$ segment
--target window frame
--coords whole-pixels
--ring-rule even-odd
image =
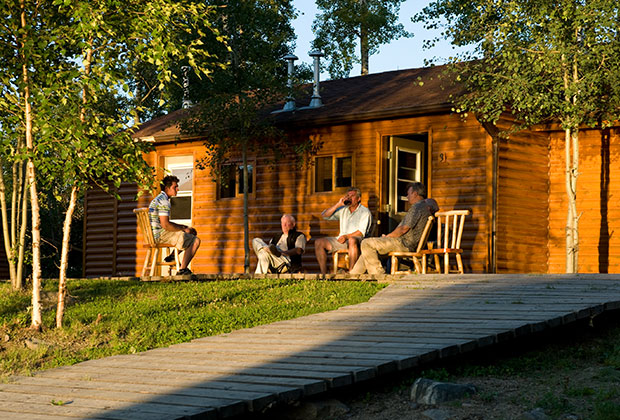
[[[180,224],[190,225],[192,224],[193,216],[195,182],[195,162],[193,154],[181,154],[177,155],[162,156],[164,160],[163,164],[164,170],[164,175],[171,175],[173,170],[178,169],[191,169],[192,171],[191,190],[187,191],[187,190],[179,191],[176,197],[172,197],[171,201],[175,198],[190,197],[191,201],[190,212],[190,219],[173,219],[171,213],[170,217],[170,221]],[[182,162],[181,160],[189,158],[189,162]],[[168,160],[178,160],[181,162],[169,162]]]
[[[232,161],[227,163],[220,165],[220,169],[223,166],[235,166],[235,196],[230,196],[222,197],[221,182],[222,180],[220,175],[216,181],[216,188],[217,200],[227,200],[239,198],[243,198],[243,189],[240,183],[240,170],[242,170],[243,164],[241,161]],[[248,195],[249,198],[254,198],[256,195],[256,176],[257,170],[256,163],[256,159],[248,159],[247,163],[248,167],[253,168],[253,174],[252,178],[251,187],[252,191]]]
[[[311,192],[315,194],[339,192],[346,192],[348,188],[356,185],[356,154],[353,152],[339,152],[341,153],[322,154],[318,154],[313,157],[311,180]],[[331,156],[332,162],[331,177],[332,183],[331,190],[327,191],[317,191],[316,187],[317,175],[317,159],[322,158],[326,158]],[[336,187],[336,177],[337,159],[342,158],[347,158],[347,157],[351,158],[351,180],[350,185],[346,186]]]

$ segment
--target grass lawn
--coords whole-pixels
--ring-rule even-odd
[[[366,301],[386,285],[364,282],[338,282],[295,280],[248,280],[203,282],[147,283],[111,280],[88,279],[69,282],[69,296],[62,330],[54,328],[55,322],[57,281],[45,281],[42,293],[44,303],[43,320],[43,332],[39,333],[30,330],[30,292],[12,292],[9,283],[0,283],[0,379],[13,374],[27,374],[32,371],[76,363],[81,361],[113,355],[132,353],[192,340],[196,338],[224,333],[235,330],[335,309],[339,307]]]

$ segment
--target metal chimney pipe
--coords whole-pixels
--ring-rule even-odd
[[[320,57],[322,57],[325,55],[319,50],[314,50],[308,53],[313,58],[314,64],[314,76],[313,95],[309,107],[312,108],[317,108],[323,106],[322,100],[320,96],[319,89],[320,61]]]
[[[192,104],[189,98],[189,80],[188,73],[191,67],[187,66],[182,66],[181,68],[183,75],[183,95],[182,108],[185,109],[189,108],[193,105]]]
[[[287,54],[284,58],[288,63],[288,79],[287,84],[289,95],[286,99],[288,99],[283,108],[283,111],[292,111],[296,109],[296,105],[295,100],[293,96],[293,79],[294,65],[294,61],[298,59],[298,57],[292,54]]]

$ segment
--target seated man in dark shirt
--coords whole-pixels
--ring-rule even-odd
[[[407,189],[407,197],[411,207],[402,221],[392,232],[379,238],[367,238],[362,241],[361,246],[361,255],[354,267],[350,272],[352,274],[362,274],[367,271],[370,274],[384,274],[385,271],[379,259],[379,255],[384,255],[394,251],[415,251],[422,234],[428,218],[431,214],[431,206],[426,201],[426,188],[422,183],[418,182],[410,183]]]
[[[302,255],[304,252],[306,244],[306,238],[304,234],[296,230],[296,220],[292,215],[286,214],[281,217],[282,234],[272,239],[269,244],[258,238],[253,239],[252,243],[254,251],[258,258],[255,274],[279,273],[288,272],[300,272],[302,268]]]

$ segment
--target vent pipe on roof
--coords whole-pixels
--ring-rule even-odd
[[[181,68],[183,75],[183,95],[182,108],[185,109],[189,108],[193,105],[192,104],[189,98],[189,80],[188,73],[191,67],[187,66],[182,66]]]
[[[295,110],[296,106],[295,100],[293,96],[293,81],[294,65],[294,61],[299,58],[292,54],[287,54],[284,58],[288,63],[288,77],[287,86],[289,94],[287,101],[284,106],[282,111],[291,111]]]
[[[308,53],[313,58],[314,64],[314,76],[313,95],[311,101],[309,105],[310,108],[317,108],[323,106],[322,100],[320,96],[319,89],[320,61],[320,57],[325,55],[319,50],[314,50]]]

